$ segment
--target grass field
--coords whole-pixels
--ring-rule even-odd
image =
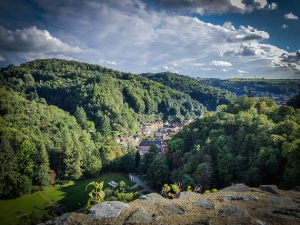
[[[51,186],[39,191],[32,194],[23,196],[19,198],[10,200],[0,200],[0,224],[10,225],[15,225],[19,222],[23,215],[28,215],[34,211],[37,216],[41,217],[53,206],[60,203],[66,206],[68,212],[75,211],[85,206],[85,202],[86,202],[88,198],[88,194],[92,187],[89,187],[87,191],[85,191],[85,188],[90,182],[95,181],[99,182],[104,181],[104,189],[110,187],[107,182],[113,181],[117,182],[124,181],[128,186],[132,186],[136,183],[130,181],[128,178],[119,173],[108,173],[96,178],[86,179],[82,180],[67,182],[62,185]]]

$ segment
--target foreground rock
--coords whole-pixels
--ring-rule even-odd
[[[231,205],[227,205],[225,206],[220,210],[218,215],[220,216],[229,217],[248,217],[249,215],[247,211],[240,209],[237,207]]]
[[[230,186],[220,190],[218,191],[222,192],[251,192],[251,191],[250,187],[247,186],[243,184],[237,184]]]
[[[249,188],[245,185],[239,184],[225,189],[225,191],[205,195],[196,193],[183,195],[178,199],[166,199],[157,194],[150,194],[142,196],[138,199],[127,204],[118,202],[112,202],[102,203],[97,207],[101,212],[101,216],[96,218],[94,216],[77,213],[66,214],[52,221],[48,221],[47,224],[52,225],[81,225],[85,224],[94,225],[102,224],[111,225],[126,225],[130,224],[155,225],[243,225],[280,225],[284,224],[293,225],[300,225],[300,203],[297,192],[277,190],[278,194],[274,194],[267,191],[263,191],[259,188]],[[110,210],[120,209],[114,215]],[[107,209],[102,208],[106,205]]]
[[[275,185],[260,185],[259,188],[263,191],[269,192],[274,194],[278,194],[278,187]]]
[[[87,215],[91,218],[101,219],[104,218],[116,217],[120,214],[122,210],[131,207],[127,204],[119,201],[107,201],[109,202],[104,202],[96,205],[92,207]]]

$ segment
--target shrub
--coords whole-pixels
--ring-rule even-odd
[[[192,191],[190,184],[187,188],[187,192],[192,192]]]
[[[94,186],[94,188],[89,194],[89,198],[85,207],[84,211],[87,212],[92,206],[102,202],[104,202],[105,194],[103,190],[103,182],[99,183],[94,181],[94,182],[89,183],[86,187],[85,189],[86,191],[89,186]]]
[[[216,193],[218,190],[215,188],[214,187],[211,191],[212,193]]]
[[[30,179],[25,175],[21,175],[19,179],[19,185],[18,190],[20,195],[25,194],[30,194],[32,190],[32,183]]]
[[[206,190],[204,193],[204,194],[208,194],[212,192],[209,190]]]
[[[165,184],[162,188],[161,195],[166,198],[172,198],[170,199],[178,198],[180,194],[181,190],[181,183],[176,183],[174,184],[170,184],[172,185]]]

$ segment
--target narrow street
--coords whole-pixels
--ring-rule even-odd
[[[133,178],[134,177],[136,184],[129,189],[131,189],[138,188],[136,187],[140,186],[144,188],[145,189],[139,192],[143,192],[145,190],[151,193],[155,193],[155,191],[149,186],[140,179],[138,178],[139,177],[130,173],[129,176],[130,174]]]

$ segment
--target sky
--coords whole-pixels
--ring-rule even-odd
[[[37,59],[58,58],[96,64],[116,70],[135,74],[151,72],[155,73],[168,71],[193,77],[226,79],[231,78],[300,79],[300,0],[142,0],[0,0],[0,67],[5,67],[11,64],[17,65]]]

